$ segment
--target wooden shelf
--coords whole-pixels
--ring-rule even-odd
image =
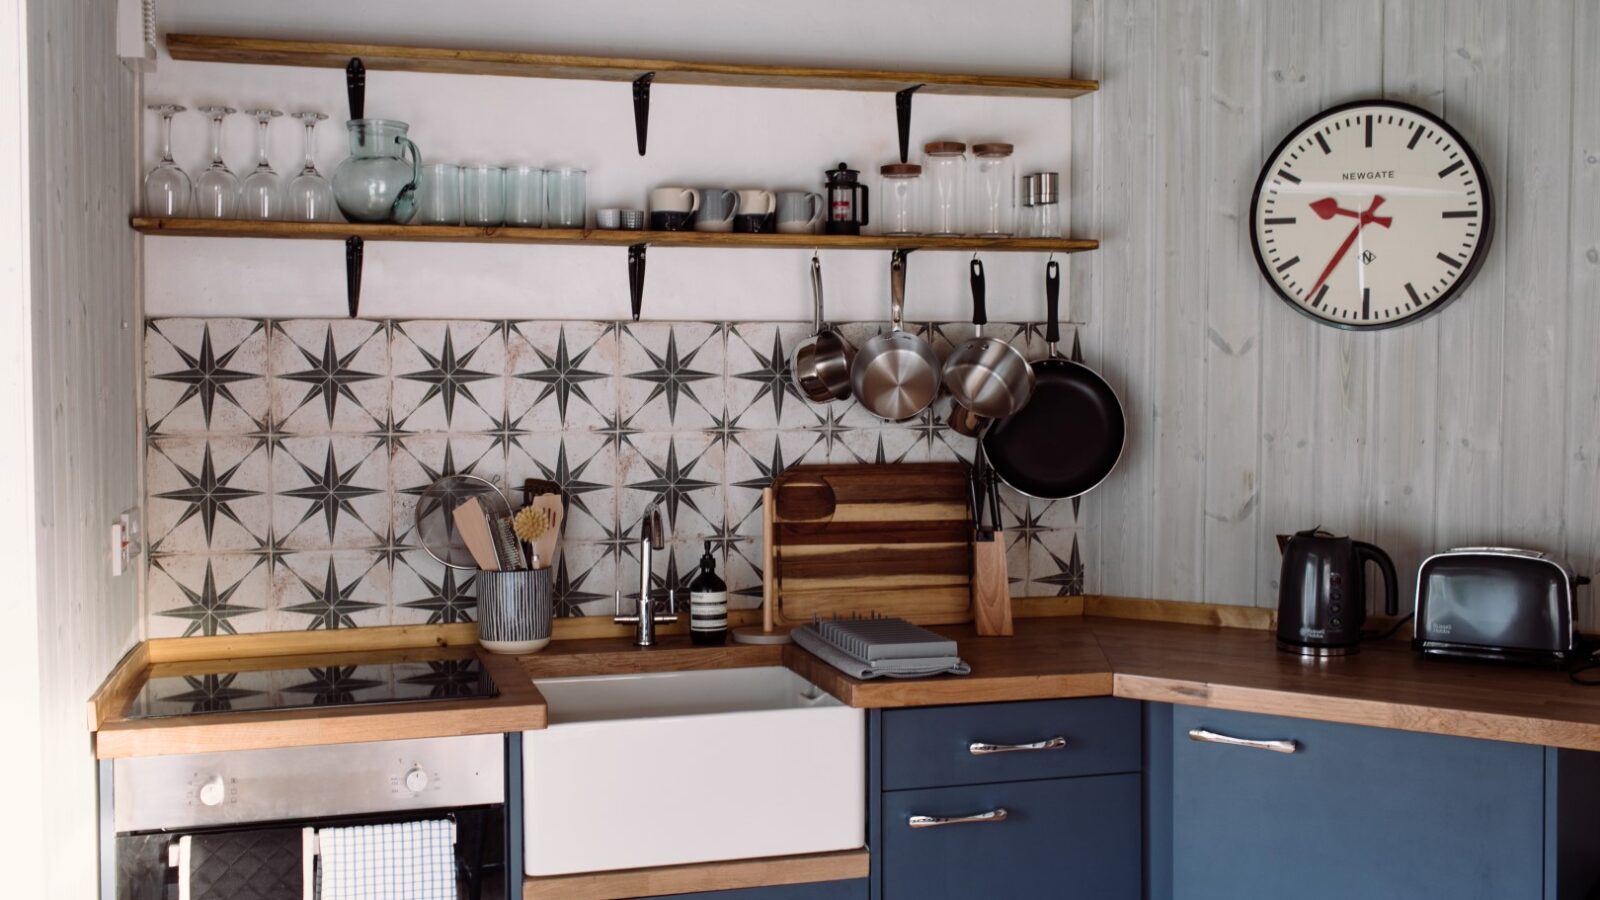
[[[524,880],[523,900],[617,900],[636,897],[737,890],[783,885],[866,878],[870,873],[870,855],[867,849],[847,851],[714,862],[654,868],[555,876],[529,877]]]
[[[368,241],[388,241],[625,246],[642,243],[655,247],[721,247],[725,248],[893,250],[906,249],[1073,253],[1098,249],[1098,241],[1082,239],[1011,238],[863,235],[710,233],[454,226],[330,223],[267,222],[179,218],[133,217],[130,225],[142,234],[158,236],[342,240],[353,235]]]
[[[368,70],[383,70],[630,82],[647,72],[655,72],[655,84],[687,84],[774,88],[891,92],[918,85],[924,94],[1024,97],[1070,99],[1096,90],[1099,83],[1092,80],[1015,76],[739,64],[619,57],[597,57],[494,51],[249,38],[171,33],[165,38],[170,55],[177,60],[313,67],[344,68],[352,57],[360,57]]]

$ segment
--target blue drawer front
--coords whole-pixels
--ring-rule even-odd
[[[1138,900],[1141,893],[1140,775],[1107,776],[892,792],[883,795],[884,831],[882,840],[883,900],[967,900],[971,898],[1050,898],[1062,900]],[[907,822],[912,815],[963,816],[999,809],[1007,810],[1006,821],[912,829]]]
[[[1172,709],[1172,897],[1177,900],[1291,897],[1301,900],[1384,898],[1471,900],[1539,900],[1543,893],[1543,749],[1539,747],[1179,706]],[[1300,749],[1290,754],[1192,741],[1188,732],[1196,728],[1254,740],[1295,740]]]
[[[888,710],[883,715],[883,748],[884,789],[895,790],[1139,771],[1141,767],[1141,722],[1138,702],[1108,698],[1072,699]],[[971,743],[1026,744],[1055,737],[1065,738],[1065,746],[1057,750],[1015,752],[976,756],[969,751]]]
[[[787,885],[674,895],[660,900],[868,900],[868,879],[851,879],[803,884]]]

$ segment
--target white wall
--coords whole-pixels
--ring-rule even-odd
[[[1075,218],[1106,244],[1075,267],[1075,289],[1097,312],[1084,340],[1130,404],[1131,445],[1121,470],[1083,505],[1094,539],[1087,571],[1101,593],[1266,605],[1275,603],[1279,561],[1272,535],[1317,525],[1377,542],[1393,553],[1408,588],[1426,551],[1472,543],[1506,543],[1560,553],[1588,574],[1600,567],[1600,376],[1594,347],[1600,331],[1600,108],[1596,101],[1600,8],[1593,0],[1183,0],[1075,0],[1074,67],[1105,87],[1074,110]],[[1439,112],[1466,136],[1485,162],[1502,212],[1493,248],[1474,284],[1436,317],[1395,330],[1357,335],[1318,325],[1292,311],[1271,292],[1257,272],[1246,233],[1250,190],[1263,158],[1288,130],[1322,108],[1347,100],[1383,95]]]
[[[34,613],[6,619],[13,629],[7,654],[37,661],[33,680],[7,684],[7,695],[38,691],[32,719],[9,719],[8,743],[36,741],[34,766],[10,771],[18,803],[8,800],[6,820],[32,832],[17,846],[29,855],[6,868],[7,895],[86,899],[96,890],[96,824],[95,768],[84,703],[118,658],[140,635],[136,575],[110,578],[108,530],[115,514],[140,502],[141,455],[138,407],[136,239],[124,221],[132,201],[133,170],[127,149],[134,140],[135,79],[116,59],[114,7],[98,0],[30,0],[25,9],[27,115],[6,132],[26,137],[23,160],[8,148],[0,158],[0,171],[27,173],[7,196],[27,199],[27,293],[5,309],[0,381],[8,408],[3,455],[7,504],[30,519],[21,536],[2,529],[0,535],[34,551],[24,560],[8,545],[6,583],[10,603],[32,603]]]
[[[504,0],[460,6],[427,3],[191,2],[165,4],[161,30],[779,63],[783,62],[1069,75],[1070,27],[1065,4],[1028,0],[973,5],[963,0],[805,3],[663,2],[520,3]],[[636,155],[629,85],[491,77],[373,72],[368,75],[367,114],[407,120],[426,160],[580,164],[589,168],[590,206],[642,206],[647,189],[663,184],[820,188],[823,170],[842,160],[869,171],[897,158],[893,95],[662,85],[653,90],[648,157]],[[373,243],[367,246],[362,311],[366,316],[624,318],[629,314],[624,250],[618,248],[501,247]],[[163,238],[145,242],[146,302],[150,315],[338,316],[345,306],[341,244]],[[808,252],[651,249],[644,310],[648,319],[809,319]],[[328,174],[345,153],[343,71],[180,63],[164,59],[145,87],[151,100],[321,110],[332,116],[320,129],[319,164]],[[1071,101],[920,96],[914,101],[913,146],[934,138],[1009,140],[1017,145],[1018,171],[1067,170]],[[830,318],[885,318],[887,253],[825,251]],[[916,319],[959,319],[970,315],[962,254],[926,254],[912,257],[907,314]],[[1041,255],[989,255],[990,317],[1021,320],[1042,318]],[[175,130],[178,162],[193,174],[203,167],[208,144],[202,115],[189,111]],[[226,158],[237,173],[253,165],[252,125],[240,114],[226,130]],[[280,174],[298,165],[299,134],[286,116],[274,124],[271,159]],[[151,127],[144,147],[147,163],[157,156],[155,129]]]

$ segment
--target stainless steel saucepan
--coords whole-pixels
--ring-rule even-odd
[[[823,321],[823,297],[820,260],[814,253],[811,263],[811,278],[814,296],[813,335],[796,349],[791,366],[792,376],[801,393],[814,403],[825,403],[851,397],[851,370],[853,353],[839,333]]]
[[[901,421],[914,417],[931,405],[939,390],[939,359],[925,338],[903,331],[905,275],[905,257],[897,250],[892,256],[890,277],[891,297],[891,330],[869,340],[856,355],[851,367],[851,382],[857,400],[872,414],[889,421]]]
[[[958,432],[972,436],[983,427],[985,420],[1003,418],[1015,414],[1025,406],[1032,394],[1035,382],[1033,369],[1025,356],[1007,341],[983,336],[983,327],[987,323],[985,278],[981,261],[975,258],[970,263],[975,336],[957,347],[945,361],[942,373],[944,385],[955,400],[949,419]]]

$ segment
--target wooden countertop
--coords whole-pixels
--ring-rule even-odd
[[[239,668],[336,661],[353,664],[378,658],[432,658],[440,654],[476,653],[471,626],[363,629],[360,634],[272,635],[148,642],[134,649],[90,702],[90,717],[100,758],[529,730],[546,727],[546,705],[532,678],[784,664],[854,708],[883,708],[1100,696],[1120,697],[1585,750],[1600,750],[1600,689],[1573,684],[1563,672],[1480,663],[1422,659],[1401,638],[1367,646],[1355,656],[1315,661],[1276,651],[1270,630],[1179,624],[1145,618],[1165,608],[1199,609],[1185,604],[1089,602],[1083,606],[1090,614],[1017,619],[1015,637],[979,637],[969,624],[933,628],[957,641],[972,674],[921,679],[852,680],[794,645],[695,647],[684,636],[666,636],[658,648],[642,652],[624,638],[557,640],[541,653],[518,657],[478,654],[502,690],[499,698],[128,720],[123,714],[149,674],[215,671],[219,659]],[[336,646],[353,652],[329,656]]]

